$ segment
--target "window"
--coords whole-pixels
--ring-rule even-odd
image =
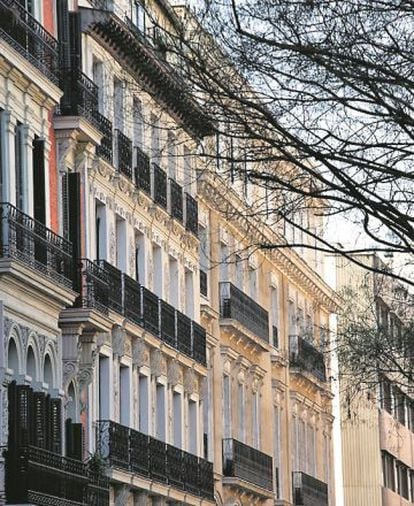
[[[255,300],[257,299],[257,269],[251,266],[249,266],[249,294],[252,299]]]
[[[95,231],[96,253],[96,260],[106,259],[106,206],[102,203],[96,199],[95,204]]]
[[[185,269],[185,312],[188,317],[194,319],[194,276],[192,271]]]
[[[141,285],[146,286],[146,259],[145,238],[144,234],[136,230],[135,233],[135,278]]]
[[[198,446],[197,415],[197,403],[189,398],[188,411],[189,409],[188,416],[189,424],[188,422],[189,430],[189,440],[188,451],[194,455],[198,455]]]
[[[393,402],[394,412],[394,416],[401,424],[405,425],[406,421],[405,412],[405,395],[399,388],[395,387],[393,389],[394,404]]]
[[[385,378],[383,378],[380,385],[381,398],[380,400],[381,404],[381,408],[385,410],[389,413],[391,414],[392,412],[392,404],[391,387],[391,383]]]
[[[258,392],[254,392],[252,398],[252,410],[253,440],[253,447],[260,449],[260,396]]]
[[[156,438],[162,441],[166,441],[166,417],[165,394],[165,385],[158,383],[156,385]]]
[[[275,488],[276,498],[278,499],[282,498],[282,494],[281,487],[283,479],[282,478],[282,468],[281,464],[282,460],[282,449],[281,445],[282,441],[281,434],[281,409],[278,405],[274,409],[274,454],[275,476]]]
[[[104,84],[104,72],[103,63],[95,58],[93,60],[93,69],[92,67],[93,80],[98,88],[98,109],[101,114],[105,114],[105,107]]]
[[[144,34],[145,34],[146,24],[146,20],[145,5],[144,0],[139,1],[135,0],[134,2],[134,6],[133,21],[136,27]]]
[[[16,203],[16,207],[22,210],[24,209],[24,183],[25,179],[24,175],[23,158],[23,147],[22,124],[18,122],[16,123],[14,135],[15,141],[15,183],[16,193],[15,197]]]
[[[238,427],[238,437],[240,441],[245,442],[245,403],[244,386],[241,382],[238,385]]]
[[[243,291],[244,289],[244,273],[243,262],[240,256],[236,254],[235,257],[235,283],[238,288]]]
[[[224,243],[220,243],[220,281],[228,281],[228,246]]]
[[[169,177],[175,180],[176,178],[176,140],[175,136],[172,132],[168,132],[168,147],[167,145],[168,151],[168,173]]]
[[[279,313],[279,309],[278,304],[279,304],[277,288],[272,286],[270,289],[270,300],[271,312],[270,310],[272,328],[271,326],[271,341],[274,347],[279,347],[278,337]]]
[[[142,105],[140,101],[135,97],[133,100],[133,145],[136,147],[143,148],[143,122]],[[135,154],[136,157],[136,150],[134,150]],[[136,159],[134,164],[136,166]]]
[[[179,275],[178,262],[176,258],[169,256],[169,303],[173,306],[177,308],[179,305]]]
[[[151,145],[152,157],[155,163],[159,163],[160,153],[160,133],[159,120],[155,115],[151,115]]]
[[[163,296],[163,273],[162,252],[161,247],[154,243],[152,248],[153,264],[153,290],[155,294],[162,298]]]
[[[148,435],[149,431],[149,419],[148,415],[149,411],[149,381],[147,376],[143,375],[139,375],[138,381],[139,381],[138,389],[139,393],[139,431],[140,431]]]
[[[98,394],[99,400],[99,407],[98,411],[100,420],[110,419],[110,406],[109,401],[110,397],[107,393],[111,391],[110,382],[110,360],[108,356],[99,355],[99,390]]]
[[[182,448],[182,398],[181,394],[177,392],[173,392],[173,436],[174,446],[178,448]]]
[[[396,462],[397,480],[397,491],[399,495],[407,499],[409,498],[409,482],[408,477],[409,479],[408,471],[409,471],[408,467],[398,461]]]
[[[184,146],[184,190],[189,193],[191,193],[192,187],[192,163],[191,154],[189,148],[186,146]]]
[[[114,128],[123,131],[124,129],[124,86],[123,82],[115,78],[114,81],[114,93],[113,97],[114,117]]]
[[[231,387],[230,378],[228,375],[224,375],[223,378],[223,432],[224,438],[231,438]]]
[[[385,451],[382,451],[382,457],[383,479],[383,483],[384,487],[391,489],[389,490],[395,491],[395,484],[394,463],[394,459],[391,454]]]
[[[121,364],[119,371],[119,403],[120,401],[119,410],[119,419],[121,424],[126,426],[130,426],[130,414],[131,410],[130,401],[130,368],[126,366]]]
[[[126,221],[122,217],[118,216],[116,218],[116,265],[121,271],[126,272],[127,270],[127,254],[126,250],[127,244],[127,240]]]

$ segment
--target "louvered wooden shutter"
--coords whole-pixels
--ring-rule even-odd
[[[38,447],[43,448],[47,448],[47,411],[48,397],[42,392],[33,392],[33,410],[31,410],[31,444]]]
[[[69,195],[68,178],[68,174],[63,174],[61,181],[61,195],[62,217],[62,231],[65,238],[69,238]]]
[[[70,55],[71,65],[72,69],[82,69],[82,59],[81,38],[80,21],[80,17],[78,12],[70,12],[69,15],[70,46]]]
[[[81,223],[80,200],[80,173],[68,173],[68,199],[69,221],[69,238],[72,243],[74,257],[77,259],[81,257]]]
[[[61,407],[61,400],[57,398],[51,398],[49,404],[49,421],[48,446],[51,452],[60,454],[62,449],[62,422],[61,418],[62,414]]]

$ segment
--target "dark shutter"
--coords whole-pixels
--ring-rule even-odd
[[[70,57],[71,65],[72,69],[82,69],[82,57],[81,40],[80,17],[78,12],[70,12],[69,15],[70,46]]]
[[[69,195],[68,178],[68,174],[62,174],[61,185],[61,195],[62,217],[62,226],[63,236],[68,239],[69,235]]]
[[[33,409],[31,412],[31,444],[41,448],[47,448],[47,421],[49,396],[47,396],[42,392],[33,392]]]
[[[68,188],[69,230],[69,238],[73,245],[73,253],[75,258],[77,259],[81,257],[81,221],[80,198],[80,173],[68,173]]]
[[[34,189],[33,193],[34,201],[34,218],[44,224],[45,224],[46,220],[45,195],[45,178],[44,155],[44,141],[36,137],[33,141],[33,181]]]
[[[84,454],[84,434],[83,427],[81,423],[72,423],[72,419],[67,419],[65,423],[66,435],[66,456],[79,460],[83,460]]]
[[[67,69],[70,65],[70,34],[69,21],[68,0],[56,0],[57,31],[59,43],[61,68]]]
[[[60,454],[62,447],[62,431],[61,418],[62,414],[61,411],[61,400],[58,398],[51,398],[49,404],[49,419],[48,442],[48,447],[50,451]]]

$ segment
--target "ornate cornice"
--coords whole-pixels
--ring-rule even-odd
[[[263,244],[286,244],[285,238],[272,229],[257,216],[251,216],[239,197],[233,193],[226,182],[218,175],[206,169],[200,176],[198,180],[199,195],[206,205],[231,216],[231,222],[228,226],[234,228],[245,236],[250,237],[251,241],[258,245]],[[272,261],[285,276],[308,293],[330,312],[336,312],[340,304],[339,297],[299,255],[290,248],[277,248],[266,250],[262,250],[262,254]]]

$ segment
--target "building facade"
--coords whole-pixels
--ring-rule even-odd
[[[361,388],[360,392],[351,395],[345,385],[340,388],[340,393],[344,505],[349,506],[361,506],[366,504],[382,506],[407,505],[412,504],[414,500],[413,468],[414,444],[414,419],[412,391],[404,380],[402,385],[397,375],[391,371],[378,377],[373,388]],[[366,318],[376,327],[381,328],[393,338],[400,332],[403,325],[407,304],[402,304],[401,294],[405,294],[406,290],[397,282],[379,273],[385,266],[384,261],[374,254],[362,254],[355,257],[362,266],[340,257],[335,257],[337,290],[341,291],[345,289],[359,295],[354,297],[354,305],[360,306]],[[364,264],[375,271],[371,273],[365,269]]]
[[[0,504],[131,505],[335,505],[332,448],[332,401],[329,360],[322,349],[330,334],[330,315],[336,310],[337,298],[321,278],[321,259],[287,249],[271,252],[249,251],[250,240],[282,240],[282,231],[276,231],[264,220],[245,217],[255,193],[243,200],[222,173],[205,167],[197,151],[215,132],[177,71],[177,63],[167,51],[163,31],[174,31],[181,16],[163,0],[143,3],[134,1],[40,1],[0,0],[0,91],[1,203],[0,314],[3,342],[0,353],[2,446]]]

